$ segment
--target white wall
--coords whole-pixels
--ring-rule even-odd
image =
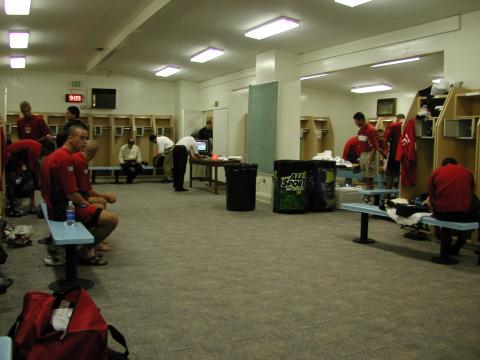
[[[381,93],[365,95],[351,95],[354,101],[354,105],[355,111],[360,111],[364,113],[367,118],[376,118],[377,102],[378,99],[391,98],[397,98],[396,113],[402,113],[406,115],[409,111],[416,93],[416,90],[409,92],[404,92],[381,94]]]
[[[334,155],[342,155],[344,145],[347,139],[355,134],[358,130],[353,122],[352,117],[356,110],[355,104],[353,96],[338,94],[311,88],[302,87],[301,104],[301,116],[327,116],[330,118],[334,134],[334,147],[333,151]]]
[[[81,111],[91,111],[84,108],[90,106],[90,89],[95,87],[102,88],[117,88],[117,99],[116,103],[117,109],[113,110],[93,110],[97,113],[103,113],[150,115],[154,114],[163,115],[173,115],[175,100],[175,84],[171,82],[114,75],[110,76],[91,76],[75,73],[60,73],[22,70],[18,71],[0,71],[0,87],[8,87],[8,98],[7,111],[19,111],[19,105],[21,101],[26,100],[31,102],[33,112],[64,112],[70,104],[65,102],[65,94],[73,92],[85,95],[86,102],[80,105]],[[73,80],[78,80],[84,83],[83,90],[70,90],[69,82]]]

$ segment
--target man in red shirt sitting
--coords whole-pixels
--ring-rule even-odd
[[[7,146],[7,161],[5,170],[6,174],[7,194],[7,216],[18,216],[22,214],[15,209],[15,181],[20,174],[25,181],[24,192],[28,192],[30,196],[29,212],[36,214],[37,210],[34,201],[34,193],[38,186],[38,182],[40,174],[40,158],[49,154],[54,151],[54,143],[48,142],[41,144],[34,140],[27,139],[14,142]]]
[[[473,175],[468,169],[458,164],[456,160],[452,158],[445,158],[442,162],[441,167],[433,172],[429,181],[429,195],[430,203],[435,218],[446,221],[463,222],[475,222],[479,220],[478,211],[478,206],[474,192],[475,186]],[[455,245],[451,246],[450,228],[440,228],[440,239],[444,239],[448,242],[446,246],[451,255],[458,255],[466,240],[470,235],[472,231],[459,231],[457,240]]]
[[[32,114],[30,105],[27,101],[23,101],[20,105],[20,109],[24,117],[20,117],[17,122],[18,127],[17,130],[19,139],[30,139],[35,140],[39,142],[43,142],[51,140],[50,132],[46,124],[41,116],[35,115]]]
[[[87,265],[105,265],[108,263],[101,257],[97,256],[94,247],[100,242],[107,238],[116,227],[118,223],[118,217],[115,213],[104,211],[89,203],[79,192],[74,169],[73,153],[84,150],[88,137],[88,133],[86,127],[78,124],[70,127],[67,133],[67,140],[63,146],[44,159],[41,170],[41,184],[43,197],[47,203],[49,218],[56,221],[65,221],[68,201],[72,201],[75,206],[75,211],[76,219],[86,226],[95,238],[95,244],[82,247],[78,259],[79,263]]]
[[[98,151],[98,143],[94,140],[88,140],[85,149],[77,152],[73,154],[74,168],[76,179],[80,194],[82,195],[85,200],[99,208],[105,210],[108,202],[111,204],[116,202],[116,196],[112,193],[108,193],[102,194],[95,191],[91,186],[90,177],[88,166],[88,162],[92,160],[96,155]],[[96,250],[101,251],[110,251],[111,249],[110,245],[104,240],[97,245]],[[110,211],[106,211],[106,213],[111,213]]]
[[[359,150],[361,154],[359,159],[359,163],[363,179],[367,189],[373,189],[373,179],[378,173],[379,156],[382,153],[379,150],[375,128],[370,124],[366,122],[365,115],[361,112],[356,112],[353,117],[356,125],[360,128],[357,135],[359,142]],[[364,199],[365,203],[370,201],[370,197],[366,196]]]

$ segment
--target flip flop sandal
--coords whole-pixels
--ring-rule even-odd
[[[45,256],[44,261],[45,265],[54,266],[60,266],[65,265],[65,259],[61,257],[50,256],[50,255],[46,257]]]
[[[79,255],[77,261],[79,265],[94,266],[104,266],[108,264],[108,262],[104,259],[103,258],[98,256],[94,256],[89,258],[81,257],[83,256]]]
[[[32,246],[32,240],[21,237],[20,237],[13,239],[9,239],[6,241],[8,246],[11,248],[18,248]]]

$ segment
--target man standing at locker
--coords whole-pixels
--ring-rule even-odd
[[[359,153],[360,151],[359,163],[363,179],[367,189],[373,189],[373,179],[378,173],[379,156],[381,155],[381,151],[379,151],[376,131],[374,127],[366,121],[365,115],[361,112],[357,112],[353,116],[356,125],[360,128],[357,135],[359,142]],[[364,200],[366,203],[370,202],[370,197],[365,195]]]

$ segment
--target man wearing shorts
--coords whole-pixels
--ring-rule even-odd
[[[41,180],[42,194],[47,204],[48,208],[49,218],[56,221],[65,221],[66,217],[66,208],[69,201],[74,202],[76,219],[89,229],[95,239],[95,243],[87,246],[83,246],[79,253],[78,261],[82,264],[91,265],[105,265],[108,263],[101,257],[97,256],[95,246],[109,236],[111,232],[115,229],[118,223],[118,216],[114,213],[102,210],[91,204],[80,195],[75,175],[73,154],[84,149],[87,143],[88,135],[86,127],[79,124],[70,127],[67,133],[67,140],[63,146],[45,158],[42,164],[41,173]]]
[[[378,166],[379,156],[381,153],[378,148],[378,145],[375,128],[370,124],[366,122],[365,115],[361,112],[356,112],[353,117],[356,125],[360,128],[357,135],[359,142],[359,150],[360,154],[359,163],[363,179],[367,189],[373,189],[373,178],[378,174]],[[364,200],[366,202],[370,202],[370,197],[366,196]]]
[[[98,151],[98,143],[94,140],[88,140],[85,149],[77,152],[72,155],[74,163],[74,167],[75,175],[79,191],[85,200],[103,210],[106,210],[107,202],[111,204],[116,202],[116,196],[112,193],[99,193],[94,190],[91,185],[88,164],[96,155]],[[104,240],[98,244],[96,248],[97,251],[110,251],[111,249],[110,245]]]

